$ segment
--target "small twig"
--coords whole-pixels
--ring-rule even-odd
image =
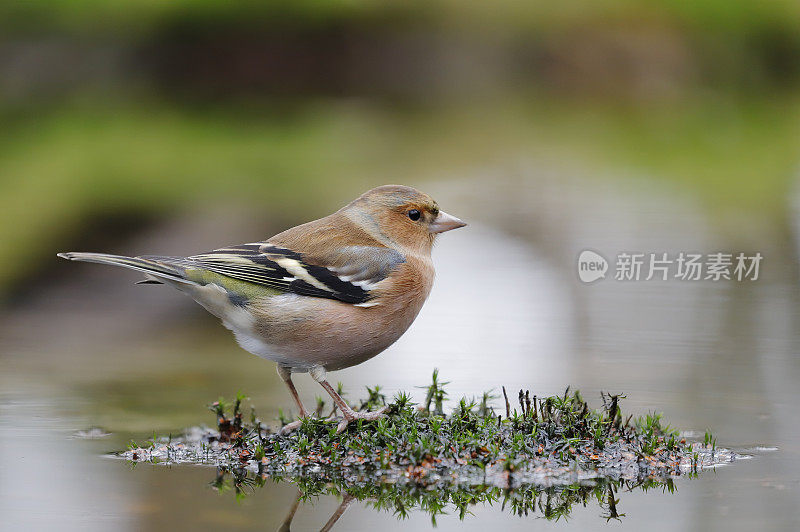
[[[318,397],[317,398],[317,404],[315,412],[316,417],[321,417],[325,405],[325,401]]]
[[[502,389],[505,401],[506,413],[506,417],[510,419],[510,405],[506,390],[504,386],[502,386]]]
[[[527,415],[530,415],[531,409],[531,403],[529,390],[526,390],[525,395],[525,399],[527,410]]]
[[[607,437],[610,433],[611,429],[614,425],[614,421],[617,417],[618,403],[619,395],[611,395],[611,402],[608,413],[610,418],[610,423],[607,425],[605,433]]]

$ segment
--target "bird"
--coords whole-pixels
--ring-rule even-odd
[[[244,350],[277,364],[277,371],[299,410],[299,419],[282,427],[284,432],[295,429],[310,414],[301,401],[292,379],[292,373],[308,373],[327,392],[342,415],[336,431],[341,432],[354,420],[373,421],[385,415],[386,407],[370,412],[354,411],[327,380],[327,372],[353,367],[383,352],[407,331],[430,294],[435,277],[431,253],[437,234],[466,226],[465,222],[443,211],[430,196],[414,188],[401,185],[386,185],[371,189],[329,216],[290,228],[263,241],[234,245],[187,257],[150,255],[128,256],[86,252],[58,253],[61,258],[123,267],[144,273],[142,284],[165,284],[185,293],[223,322]]]

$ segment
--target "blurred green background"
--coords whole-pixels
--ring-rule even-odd
[[[7,299],[24,294],[26,283],[51,272],[55,245],[92,243],[93,238],[222,197],[292,222],[323,213],[373,184],[452,178],[464,172],[521,158],[587,166],[604,175],[623,167],[648,179],[668,180],[696,195],[726,230],[736,234],[745,215],[770,223],[787,215],[785,198],[797,168],[800,101],[800,4],[790,0],[755,1],[601,0],[590,2],[320,1],[264,2],[36,0],[0,4],[0,293]]]

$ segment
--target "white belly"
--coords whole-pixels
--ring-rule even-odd
[[[307,371],[308,368],[298,367],[298,362],[296,357],[281,355],[278,348],[269,344],[259,337],[248,331],[241,331],[232,329],[239,345],[245,350],[261,358],[273,361],[282,365],[291,367],[301,371]]]

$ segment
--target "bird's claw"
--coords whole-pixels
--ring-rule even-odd
[[[385,412],[389,406],[370,412],[345,411],[337,427],[337,434],[343,432],[351,422],[359,420],[369,421],[373,421],[386,416]],[[302,424],[304,418],[302,417],[283,426],[278,433],[281,435],[286,435],[299,428]],[[332,415],[325,420],[332,421],[339,419],[337,416]]]
[[[345,411],[343,414],[343,418],[339,423],[337,429],[337,434],[342,432],[346,429],[350,422],[360,420],[373,421],[386,416],[385,412],[389,407],[384,407],[372,412],[365,412]]]
[[[279,434],[283,436],[288,434],[293,431],[299,428],[302,424],[304,418],[300,418],[296,420],[285,425],[280,429]]]

